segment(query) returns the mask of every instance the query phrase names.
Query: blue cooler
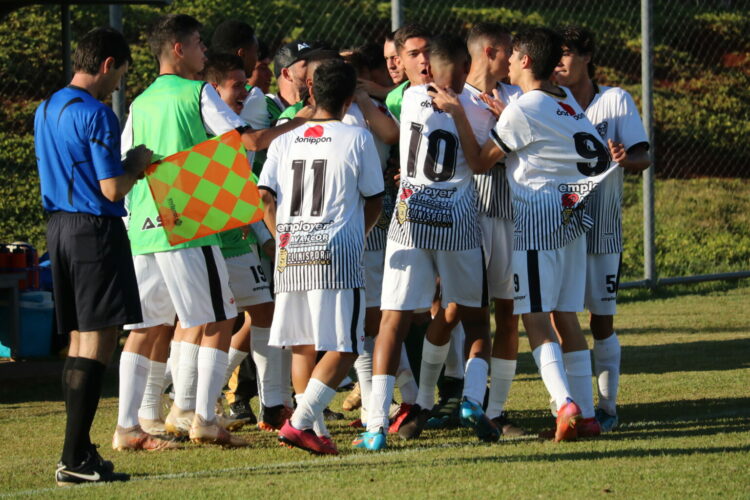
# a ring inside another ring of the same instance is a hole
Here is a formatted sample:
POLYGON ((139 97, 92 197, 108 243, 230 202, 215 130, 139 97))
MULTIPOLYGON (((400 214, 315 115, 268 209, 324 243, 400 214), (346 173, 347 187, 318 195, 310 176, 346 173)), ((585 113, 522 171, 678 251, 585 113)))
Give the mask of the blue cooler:
MULTIPOLYGON (((20 297, 20 344, 16 353, 16 357, 44 357, 50 355, 54 312, 54 305, 51 292, 41 291, 21 292, 20 297)), ((8 311, 7 306, 0 308, 0 324, 4 330, 7 330, 8 320, 8 311)), ((0 341, 0 357, 10 357, 10 348, 0 341)), ((5 339, 9 338, 9 332, 4 331, 1 337, 5 339)))

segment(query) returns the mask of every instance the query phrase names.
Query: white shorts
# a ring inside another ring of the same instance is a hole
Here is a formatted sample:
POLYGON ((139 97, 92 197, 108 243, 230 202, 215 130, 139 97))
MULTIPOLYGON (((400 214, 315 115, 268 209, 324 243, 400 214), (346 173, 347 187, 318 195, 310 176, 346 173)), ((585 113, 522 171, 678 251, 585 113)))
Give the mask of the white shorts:
POLYGON ((481 229, 484 253, 487 269, 487 276, 489 292, 489 297, 493 299, 514 299, 514 289, 512 265, 512 251, 514 226, 512 220, 485 216, 480 214, 479 223, 481 229))
POLYGON ((488 304, 486 274, 482 249, 478 248, 460 251, 446 251, 419 249, 402 245, 389 239, 386 248, 383 288, 381 298, 381 310, 415 311, 431 307, 435 294, 436 277, 440 276, 441 302, 444 308, 450 303, 471 307, 484 307, 488 304))
POLYGON ((365 272, 365 286, 366 308, 375 307, 379 307, 381 302, 381 297, 383 278, 385 255, 385 249, 377 250, 365 251, 363 259, 365 272))
POLYGON ((226 259, 226 264, 229 275, 229 285, 235 297, 237 307, 242 308, 273 301, 270 284, 260 259, 255 245, 253 245, 250 252, 239 256, 226 259))
POLYGON ((586 264, 585 307, 592 313, 598 315, 614 315, 616 311, 616 301, 619 284, 621 257, 621 253, 612 253, 608 254, 587 254, 586 264))
POLYGON ((364 339, 364 317, 365 313, 364 290, 360 288, 354 289, 330 289, 277 293, 274 315, 270 333, 269 346, 284 347, 302 345, 314 345, 317 351, 329 351, 361 353, 364 339))
POLYGON ((586 244, 586 236, 582 235, 564 247, 553 250, 513 251, 514 290, 514 314, 557 311, 566 312, 583 312, 585 286, 586 244))
POLYGON ((223 256, 217 246, 200 247, 187 248, 134 256, 133 260, 137 278, 143 317, 143 321, 137 324, 125 325, 125 329, 140 329, 161 325, 173 325, 176 315, 184 329, 237 317, 237 311, 233 295, 229 287, 227 270, 223 256))

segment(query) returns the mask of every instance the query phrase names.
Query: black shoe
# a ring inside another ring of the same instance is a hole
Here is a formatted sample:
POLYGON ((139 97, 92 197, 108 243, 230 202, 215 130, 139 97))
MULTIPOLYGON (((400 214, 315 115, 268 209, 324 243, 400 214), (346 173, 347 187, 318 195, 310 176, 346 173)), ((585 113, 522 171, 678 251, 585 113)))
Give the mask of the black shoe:
POLYGON ((445 376, 439 381, 438 388, 439 403, 452 399, 456 399, 460 401, 463 391, 464 380, 446 376, 445 376))
POLYGON ((88 452, 85 460, 79 465, 75 467, 70 467, 59 463, 55 473, 55 479, 58 486, 67 486, 79 484, 105 482, 128 481, 130 476, 126 474, 112 472, 108 467, 104 465, 105 461, 96 453, 88 452))
POLYGON ((229 405, 229 417, 239 420, 246 420, 248 424, 253 425, 257 423, 257 419, 252 410, 248 402, 243 400, 239 400, 229 405))
MULTIPOLYGON (((107 470, 110 473, 114 472, 114 464, 110 461, 103 458, 98 452, 98 445, 91 444, 89 452, 95 460, 96 459, 103 469, 107 470)), ((57 463, 56 468, 59 469, 65 467, 62 460, 57 463)))
POLYGON ((293 411, 284 405, 279 405, 271 407, 268 407, 261 405, 260 413, 257 426, 262 430, 270 432, 274 432, 280 430, 286 420, 290 418, 293 411))
POLYGON ((399 427, 397 432, 400 437, 407 440, 411 439, 415 439, 419 437, 431 415, 431 410, 422 409, 419 405, 415 404, 411 406, 407 415, 399 427))
POLYGON ((499 416, 492 419, 492 421, 501 432, 503 436, 512 437, 516 437, 524 435, 525 433, 524 429, 517 425, 512 421, 508 417, 507 412, 503 411, 499 416))
POLYGON ((330 421, 335 420, 343 420, 346 416, 342 413, 336 412, 327 407, 324 410, 323 414, 324 416, 324 420, 330 421))

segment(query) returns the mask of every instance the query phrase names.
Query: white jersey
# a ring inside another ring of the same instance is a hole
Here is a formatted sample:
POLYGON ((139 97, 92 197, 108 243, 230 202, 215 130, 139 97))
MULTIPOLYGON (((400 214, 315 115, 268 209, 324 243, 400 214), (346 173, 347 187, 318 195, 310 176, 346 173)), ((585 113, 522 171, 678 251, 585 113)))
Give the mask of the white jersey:
MULTIPOLYGON (((628 92, 620 88, 595 85, 595 94, 585 113, 605 142, 609 139, 623 144, 626 150, 638 144, 644 144, 648 148, 648 139, 636 106, 632 98, 628 92)), ((604 180, 591 198, 586 208, 587 213, 594 219, 594 225, 587 235, 587 252, 591 254, 622 253, 621 207, 623 188, 623 169, 618 168, 604 180)))
MULTIPOLYGON (((252 87, 248 95, 243 102, 243 107, 240 113, 240 118, 253 129, 258 130, 270 127, 270 122, 268 118, 267 107, 264 94, 260 88, 256 87, 252 87)), ((256 153, 255 151, 247 150, 248 161, 252 168, 256 153)))
MULTIPOLYGON (((512 204, 509 186, 505 177, 504 159, 495 166, 483 174, 474 174, 474 180, 477 193, 479 213, 489 217, 512 220, 512 204)), ((498 82, 497 88, 501 101, 506 105, 515 100, 522 95, 521 87, 498 82)), ((464 89, 477 99, 483 92, 466 82, 464 89)))
POLYGON ((372 136, 367 130, 333 120, 325 121, 310 120, 305 124, 276 138, 269 147, 266 161, 258 183, 259 187, 269 190, 276 196, 276 241, 275 292, 288 292, 321 289, 339 289, 364 287, 362 256, 364 249, 364 199, 383 195, 383 179, 372 136))
POLYGON ((560 87, 561 95, 555 95, 539 90, 529 91, 507 106, 501 115, 491 137, 506 153, 506 176, 512 193, 514 220, 514 250, 551 250, 563 247, 588 230, 593 224, 591 217, 583 210, 590 194, 604 178, 616 169, 612 167, 609 150, 568 89, 560 87))
MULTIPOLYGON (((395 204, 395 193, 390 190, 386 190, 383 200, 383 209, 381 217, 366 239, 365 250, 369 251, 385 249, 388 228, 388 224, 392 215, 395 204)), ((360 108, 356 102, 353 102, 342 119, 343 123, 362 127, 369 130, 369 126, 360 108)), ((390 151, 390 146, 386 144, 374 134, 373 135, 380 162, 382 171, 385 171, 390 151)), ((391 114, 387 109, 384 104, 374 99, 371 99, 374 105, 383 113, 392 118, 391 114)))
MULTIPOLYGON (((434 109, 425 84, 407 89, 402 102, 400 137, 400 184, 394 213, 387 238, 405 246, 424 249, 450 251, 467 250, 481 246, 481 237, 477 219, 476 195, 471 171, 466 161, 453 118, 447 113, 434 109)), ((458 95, 478 142, 485 141, 495 121, 494 117, 486 106, 477 104, 469 93, 465 91, 458 95)))

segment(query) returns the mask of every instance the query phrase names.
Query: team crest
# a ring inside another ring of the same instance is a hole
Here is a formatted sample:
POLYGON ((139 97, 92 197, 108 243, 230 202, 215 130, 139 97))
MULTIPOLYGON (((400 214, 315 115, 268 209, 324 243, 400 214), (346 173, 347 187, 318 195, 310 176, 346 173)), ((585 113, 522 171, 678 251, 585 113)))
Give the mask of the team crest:
POLYGON ((608 130, 608 123, 609 122, 605 121, 595 126, 596 129, 602 138, 602 139, 606 139, 606 135, 608 130))
POLYGON ((408 188, 404 188, 399 196, 400 200, 397 206, 397 220, 402 226, 406 220, 407 214, 407 207, 406 200, 413 194, 413 190, 408 188))
POLYGON ((570 221, 574 208, 580 199, 580 196, 576 193, 566 193, 561 195, 561 201, 563 208, 562 214, 563 218, 562 225, 567 225, 570 221))
POLYGON ((279 242, 280 250, 278 256, 277 269, 281 274, 287 266, 288 260, 288 251, 285 247, 288 245, 290 238, 290 233, 284 233, 279 235, 279 242))

